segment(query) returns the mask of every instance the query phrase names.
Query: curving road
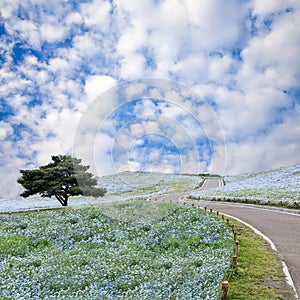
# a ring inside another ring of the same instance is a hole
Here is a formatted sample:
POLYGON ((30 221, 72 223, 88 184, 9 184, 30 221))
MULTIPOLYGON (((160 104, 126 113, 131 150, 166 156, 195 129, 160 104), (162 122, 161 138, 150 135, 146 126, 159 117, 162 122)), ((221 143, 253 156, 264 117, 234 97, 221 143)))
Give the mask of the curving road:
MULTIPOLYGON (((300 214, 293 213, 286 211, 268 209, 257 206, 245 205, 241 205, 223 202, 209 201, 199 200, 201 201, 195 201, 202 206, 235 217, 253 226, 266 236, 273 241, 280 255, 287 266, 296 290, 295 299, 298 299, 296 294, 300 295, 300 214)), ((183 197, 189 192, 184 192, 168 195, 164 195, 156 198, 162 201, 175 201, 179 199, 183 201, 183 197)), ((221 184, 219 178, 211 178, 206 180, 201 189, 207 189, 217 187, 221 184)))

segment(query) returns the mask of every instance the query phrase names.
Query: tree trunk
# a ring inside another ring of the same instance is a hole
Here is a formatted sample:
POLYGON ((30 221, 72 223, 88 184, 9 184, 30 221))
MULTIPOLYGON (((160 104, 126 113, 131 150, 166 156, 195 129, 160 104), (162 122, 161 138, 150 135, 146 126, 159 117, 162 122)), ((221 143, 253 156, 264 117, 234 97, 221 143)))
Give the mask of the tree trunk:
POLYGON ((69 196, 65 195, 64 200, 62 206, 67 206, 68 204, 68 197, 69 196))
POLYGON ((60 195, 55 193, 54 196, 55 194, 56 199, 60 202, 62 206, 67 206, 68 204, 68 197, 66 194, 64 198, 60 195))

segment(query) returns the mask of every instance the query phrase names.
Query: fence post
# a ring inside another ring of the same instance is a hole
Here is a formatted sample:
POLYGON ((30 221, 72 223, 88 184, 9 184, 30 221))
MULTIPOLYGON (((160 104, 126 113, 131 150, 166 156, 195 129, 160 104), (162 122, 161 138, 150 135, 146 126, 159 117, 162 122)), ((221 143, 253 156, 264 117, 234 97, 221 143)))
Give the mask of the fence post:
POLYGON ((235 268, 237 267, 237 257, 235 254, 232 258, 232 267, 235 268))
POLYGON ((237 239, 235 243, 236 249, 236 254, 240 253, 239 252, 239 242, 237 239))
POLYGON ((234 232, 234 239, 236 242, 237 238, 237 234, 238 233, 234 232))
POLYGON ((235 232, 234 227, 235 227, 234 224, 231 225, 232 229, 233 234, 235 232))
POLYGON ((221 299, 224 300, 227 298, 228 292, 228 281, 223 281, 222 284, 222 295, 221 299))

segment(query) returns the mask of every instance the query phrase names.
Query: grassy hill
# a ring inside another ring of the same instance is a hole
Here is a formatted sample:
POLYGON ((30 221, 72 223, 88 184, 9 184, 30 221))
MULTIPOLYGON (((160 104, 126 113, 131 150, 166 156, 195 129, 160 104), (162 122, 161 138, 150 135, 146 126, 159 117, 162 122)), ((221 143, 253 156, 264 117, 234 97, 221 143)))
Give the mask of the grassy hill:
POLYGON ((200 183, 201 179, 198 175, 191 175, 183 174, 185 175, 175 174, 167 174, 155 172, 126 172, 100 177, 99 184, 106 187, 109 195, 125 195, 134 196, 149 195, 167 193, 190 190, 196 187, 200 183))
POLYGON ((300 164, 297 165, 258 172, 249 173, 236 176, 225 176, 224 178, 226 186, 206 191, 202 191, 198 190, 190 194, 193 198, 202 199, 206 198, 217 200, 236 201, 247 202, 245 203, 269 204, 294 208, 300 208, 300 164))
MULTIPOLYGON (((97 205, 99 204, 123 201, 131 199, 140 199, 159 194, 176 192, 180 191, 191 190, 198 186, 202 179, 197 175, 182 175, 144 172, 125 172, 117 174, 104 176, 99 179, 99 185, 107 187, 107 194, 102 198, 94 198, 82 197, 82 196, 70 198, 69 206, 97 205)), ((33 196, 25 199, 19 196, 6 199, 0 199, 0 212, 20 211, 44 208, 53 208, 60 207, 59 203, 56 199, 44 198, 37 196, 33 196)))
MULTIPOLYGON (((224 178, 226 185, 222 187, 206 191, 196 190, 191 193, 192 197, 198 199, 208 199, 247 202, 248 203, 269 204, 294 208, 300 208, 300 163, 293 166, 233 176, 225 176, 224 178)), ((201 185, 202 180, 208 177, 208 174, 193 175, 185 174, 180 175, 176 174, 151 173, 147 172, 124 172, 117 174, 104 176, 99 179, 99 185, 107 187, 108 192, 104 197, 95 199, 84 197, 75 197, 70 199, 69 204, 71 206, 93 205, 136 199, 146 198, 153 195, 183 191, 190 191, 201 185)), ((19 197, 14 197, 7 199, 0 199, 0 212, 5 212, 44 208, 50 208, 61 207, 56 199, 47 199, 37 196, 33 196, 26 199, 19 197)))

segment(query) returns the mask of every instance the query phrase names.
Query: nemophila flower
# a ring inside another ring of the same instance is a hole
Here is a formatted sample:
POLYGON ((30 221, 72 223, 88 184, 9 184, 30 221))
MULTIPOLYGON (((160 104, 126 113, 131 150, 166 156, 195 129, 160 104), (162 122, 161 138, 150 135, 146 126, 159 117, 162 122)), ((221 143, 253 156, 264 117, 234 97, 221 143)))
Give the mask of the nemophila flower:
MULTIPOLYGON (((97 199, 80 196, 71 198, 69 205, 74 206, 90 205, 97 204, 114 202, 140 198, 141 196, 148 197, 163 193, 180 191, 183 190, 192 190, 199 182, 199 177, 195 175, 193 176, 155 173, 140 172, 133 173, 128 172, 120 174, 101 177, 100 185, 106 187, 108 192, 103 198, 97 199)), ((36 196, 31 196, 25 200, 20 197, 15 197, 7 199, 0 199, 0 212, 5 212, 36 209, 41 208, 49 208, 58 207, 59 205, 55 199, 47 199, 36 196)))
POLYGON ((232 247, 231 232, 227 225, 197 209, 185 207, 175 207, 168 204, 148 202, 140 202, 124 206, 113 207, 115 217, 119 212, 122 221, 107 216, 103 207, 88 209, 23 214, 22 218, 28 225, 26 229, 20 232, 16 225, 20 221, 17 216, 2 215, 1 235, 14 236, 16 240, 22 237, 27 241, 46 240, 35 247, 28 247, 23 255, 5 253, 1 270, 0 281, 4 288, 0 297, 23 299, 38 299, 52 297, 62 299, 140 299, 170 298, 193 299, 217 299, 219 285, 229 266, 232 247), (131 215, 139 215, 138 210, 149 213, 160 210, 165 212, 160 219, 147 217, 145 224, 139 220, 134 221, 131 215), (131 212, 126 220, 124 211, 131 212), (77 220, 74 224, 70 225, 70 220, 77 220))
POLYGON ((217 200, 224 199, 231 201, 254 202, 259 201, 260 204, 275 204, 279 203, 282 205, 286 205, 290 207, 296 207, 300 206, 300 165, 295 165, 295 166, 273 170, 236 176, 226 176, 225 178, 226 186, 223 187, 205 191, 192 191, 191 196, 195 198, 209 197, 214 198, 217 200))

